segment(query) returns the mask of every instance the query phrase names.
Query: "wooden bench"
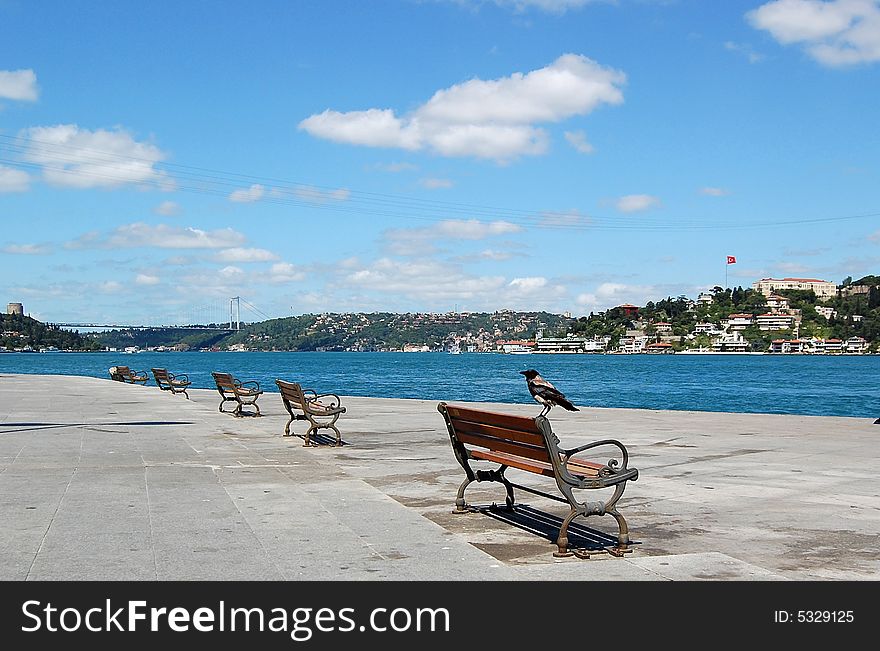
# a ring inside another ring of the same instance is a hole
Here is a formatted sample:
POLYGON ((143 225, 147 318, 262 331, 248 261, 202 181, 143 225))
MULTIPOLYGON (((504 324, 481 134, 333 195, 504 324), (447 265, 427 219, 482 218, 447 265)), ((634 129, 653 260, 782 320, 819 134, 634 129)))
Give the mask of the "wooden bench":
POLYGON ((187 375, 183 374, 176 375, 171 373, 166 369, 162 368, 150 368, 156 383, 159 388, 164 391, 171 391, 172 394, 179 393, 183 393, 188 400, 187 388, 191 385, 187 375))
POLYGON ((336 435, 336 446, 343 445, 340 432, 335 424, 341 414, 346 413, 346 408, 342 406, 339 396, 335 394, 317 394, 314 390, 302 388, 300 384, 276 379, 276 384, 279 389, 285 407, 290 416, 290 420, 286 423, 284 436, 291 436, 290 427, 294 420, 306 420, 311 424, 303 437, 304 446, 317 445, 318 430, 324 428, 333 430, 336 435))
POLYGON ((127 366, 114 366, 109 369, 111 379, 122 382, 135 384, 134 383, 146 384, 149 378, 145 371, 133 371, 127 366))
POLYGON ((487 481, 503 483, 507 492, 506 503, 508 509, 515 509, 514 487, 555 500, 569 503, 570 509, 558 532, 556 557, 562 557, 574 554, 586 558, 588 554, 568 548, 568 529, 574 517, 611 514, 616 520, 618 527, 617 545, 606 550, 617 557, 631 550, 627 522, 617 509, 617 503, 624 491, 627 481, 638 479, 638 469, 628 467, 628 452, 622 443, 612 439, 601 440, 569 449, 561 448, 558 437, 553 433, 549 420, 544 416, 533 418, 498 413, 451 405, 442 402, 437 406, 445 420, 455 456, 465 472, 466 478, 459 488, 455 504, 457 514, 472 511, 465 501, 465 491, 470 483, 487 481), (504 475, 508 467, 554 479, 563 497, 510 482, 504 475), (605 501, 577 502, 573 489, 599 489, 613 487, 614 493, 605 501), (611 446, 615 457, 604 463, 579 458, 575 455, 601 446, 611 446), (470 464, 483 461, 499 464, 490 470, 474 470, 470 464))
POLYGON ((211 372, 221 397, 219 411, 225 413, 223 407, 228 400, 237 403, 235 409, 231 413, 237 417, 248 415, 253 416, 261 416, 260 410, 256 402, 259 397, 263 393, 257 381, 250 381, 242 382, 228 373, 218 372, 211 372), (243 407, 253 407, 256 412, 245 412, 243 407))

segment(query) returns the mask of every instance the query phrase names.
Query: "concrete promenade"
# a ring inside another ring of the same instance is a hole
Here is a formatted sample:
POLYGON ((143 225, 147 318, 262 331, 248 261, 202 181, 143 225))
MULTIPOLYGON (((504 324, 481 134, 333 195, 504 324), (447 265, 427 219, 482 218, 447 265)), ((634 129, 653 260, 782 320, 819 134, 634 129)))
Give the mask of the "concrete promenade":
MULTIPOLYGON (((190 401, 150 386, 135 386, 95 378, 0 374, 0 580, 717 580, 876 580, 880 576, 880 426, 869 419, 585 408, 575 414, 554 408, 549 418, 566 448, 610 436, 625 442, 641 478, 630 483, 619 505, 638 544, 624 559, 598 553, 589 559, 553 559, 554 544, 539 535, 482 513, 451 514, 462 471, 455 460, 435 401, 342 397, 349 411, 339 421, 347 447, 303 448, 301 438, 281 436, 287 418, 277 392, 260 397, 263 418, 236 418, 219 412, 217 391, 192 390, 190 401)), ((473 484, 467 494, 472 504, 504 503, 504 490, 499 484, 473 484)), ((541 513, 565 515, 567 506, 520 491, 518 500, 541 513)), ((485 408, 536 416, 538 405, 481 405, 485 408)), ((611 534, 617 531, 612 517, 575 520, 611 534)), ((526 475, 521 483, 535 484, 536 476, 526 475)))

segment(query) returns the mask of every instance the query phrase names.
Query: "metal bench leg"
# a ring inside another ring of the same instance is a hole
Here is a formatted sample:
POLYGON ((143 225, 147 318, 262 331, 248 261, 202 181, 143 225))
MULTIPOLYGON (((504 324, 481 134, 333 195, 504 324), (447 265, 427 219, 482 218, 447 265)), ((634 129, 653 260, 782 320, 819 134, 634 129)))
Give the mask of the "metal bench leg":
POLYGON ((342 447, 341 434, 338 428, 334 426, 336 425, 331 424, 327 428, 333 429, 336 434, 336 444, 334 444, 338 447, 342 447))
POLYGON ((553 553, 553 557, 568 557, 572 555, 572 553, 568 548, 568 539, 567 534, 569 526, 574 517, 578 515, 581 511, 573 508, 572 509, 568 516, 564 520, 559 532, 557 540, 557 551, 553 553))
POLYGON ((631 552, 630 541, 627 523, 623 515, 618 512, 616 508, 616 504, 625 490, 626 482, 624 482, 615 486, 615 491, 611 498, 605 503, 604 510, 615 518, 619 527, 618 542, 617 546, 609 549, 609 553, 616 556, 621 556, 627 552, 631 552))
POLYGON ((285 426, 284 435, 282 436, 291 436, 290 429, 290 427, 294 420, 295 419, 293 415, 291 413, 291 417, 285 426))
MULTIPOLYGON (((313 445, 311 441, 311 437, 313 433, 316 433, 318 428, 317 425, 312 424, 307 431, 304 437, 304 442, 303 447, 309 447, 313 445)), ((313 444, 317 446, 317 443, 313 444)))
POLYGON ((452 512, 455 514, 468 513, 469 509, 464 497, 465 491, 468 486, 473 480, 469 478, 465 478, 458 490, 458 493, 455 501, 456 509, 452 512))
POLYGON ((609 553, 615 556, 619 557, 632 551, 628 530, 628 526, 624 517, 615 509, 611 509, 606 512, 610 514, 617 520, 619 529, 618 542, 618 546, 608 549, 609 553))

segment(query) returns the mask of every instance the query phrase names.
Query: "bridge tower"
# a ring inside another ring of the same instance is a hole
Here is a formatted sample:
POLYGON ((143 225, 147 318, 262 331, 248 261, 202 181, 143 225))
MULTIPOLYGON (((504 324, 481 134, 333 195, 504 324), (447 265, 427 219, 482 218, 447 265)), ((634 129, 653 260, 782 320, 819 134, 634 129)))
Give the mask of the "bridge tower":
POLYGON ((240 296, 230 297, 229 312, 229 317, 230 329, 240 330, 240 296))

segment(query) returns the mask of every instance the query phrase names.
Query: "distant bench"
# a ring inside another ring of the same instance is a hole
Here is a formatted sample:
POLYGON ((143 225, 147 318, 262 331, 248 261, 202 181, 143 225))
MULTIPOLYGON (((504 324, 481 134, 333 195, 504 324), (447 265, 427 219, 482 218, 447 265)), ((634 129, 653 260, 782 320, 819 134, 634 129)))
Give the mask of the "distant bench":
POLYGON ((455 504, 457 514, 471 511, 464 498, 465 491, 470 483, 488 481, 503 483, 507 492, 506 503, 509 510, 515 507, 514 487, 568 504, 571 510, 559 529, 554 556, 587 555, 568 548, 568 529, 574 517, 610 514, 616 519, 619 531, 616 546, 606 549, 611 555, 620 556, 631 550, 627 523, 616 507, 628 481, 638 479, 638 469, 628 467, 628 452, 622 443, 612 439, 600 440, 570 449, 559 448, 559 438, 553 433, 549 420, 543 416, 533 418, 503 414, 450 405, 441 402, 437 409, 444 417, 455 455, 467 476, 459 488, 455 504), (553 478, 563 497, 513 483, 504 476, 508 468, 553 478), (603 463, 574 458, 575 454, 602 446, 617 447, 617 457, 603 463), (597 489, 614 487, 614 492, 607 501, 577 502, 572 489, 597 489), (474 470, 470 464, 475 461, 485 461, 500 464, 491 470, 474 470))
POLYGON ((285 436, 291 436, 290 427, 294 420, 307 420, 310 425, 307 431, 302 437, 304 441, 304 447, 319 443, 318 430, 323 428, 332 429, 335 433, 335 445, 341 447, 344 443, 339 430, 335 424, 340 415, 346 412, 346 408, 342 406, 339 396, 335 394, 317 394, 314 390, 302 388, 300 384, 276 379, 276 384, 280 391, 283 403, 290 417, 285 427, 285 436))
POLYGON ((170 391, 173 393, 183 393, 188 400, 187 388, 191 385, 187 375, 183 374, 176 375, 163 368, 152 368, 151 371, 154 377, 156 383, 159 388, 164 391, 170 391))
POLYGON ((231 413, 237 417, 246 416, 261 416, 260 409, 256 403, 262 392, 258 381, 250 381, 242 382, 228 373, 222 372, 212 372, 216 387, 221 396, 219 411, 224 412, 223 406, 227 401, 236 402, 236 407, 231 413), (253 407, 256 412, 245 412, 243 407, 253 407))
POLYGON ((136 383, 145 384, 149 379, 145 371, 133 371, 127 366, 114 366, 109 369, 109 373, 112 380, 128 383, 136 383))

